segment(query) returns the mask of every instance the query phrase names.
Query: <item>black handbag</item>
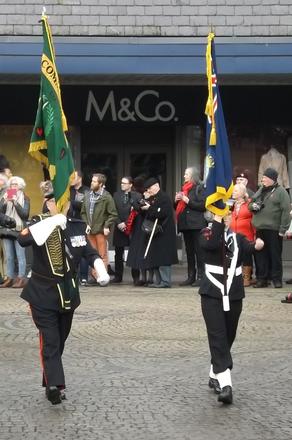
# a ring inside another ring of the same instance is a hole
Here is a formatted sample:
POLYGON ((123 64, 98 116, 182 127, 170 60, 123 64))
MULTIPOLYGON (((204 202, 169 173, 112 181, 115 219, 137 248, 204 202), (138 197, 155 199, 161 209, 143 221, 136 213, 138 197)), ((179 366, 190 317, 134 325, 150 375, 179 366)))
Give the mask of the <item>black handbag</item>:
MULTIPOLYGON (((142 225, 141 227, 143 232, 147 235, 151 235, 152 232, 154 227, 154 221, 145 218, 142 223, 142 225)), ((154 235, 156 235, 163 232, 163 229, 161 225, 157 223, 156 222, 155 232, 154 230, 154 235)))
POLYGON ((3 227, 0 227, 0 238, 3 238, 16 240, 18 238, 19 234, 19 232, 18 231, 3 227))

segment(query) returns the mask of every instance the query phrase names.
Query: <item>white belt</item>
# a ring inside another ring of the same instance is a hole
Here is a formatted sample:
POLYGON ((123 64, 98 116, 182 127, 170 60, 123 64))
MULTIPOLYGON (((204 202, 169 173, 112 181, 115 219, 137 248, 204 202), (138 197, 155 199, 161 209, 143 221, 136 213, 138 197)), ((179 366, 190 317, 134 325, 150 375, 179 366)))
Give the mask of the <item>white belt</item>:
MULTIPOLYGON (((210 272, 210 273, 223 275, 223 267, 221 266, 213 265, 209 264, 205 264, 205 267, 206 271, 210 272)), ((235 272, 235 276, 240 276, 238 275, 242 274, 242 268, 241 266, 237 266, 235 272)), ((231 274, 230 273, 230 267, 227 272, 227 275, 231 274)))

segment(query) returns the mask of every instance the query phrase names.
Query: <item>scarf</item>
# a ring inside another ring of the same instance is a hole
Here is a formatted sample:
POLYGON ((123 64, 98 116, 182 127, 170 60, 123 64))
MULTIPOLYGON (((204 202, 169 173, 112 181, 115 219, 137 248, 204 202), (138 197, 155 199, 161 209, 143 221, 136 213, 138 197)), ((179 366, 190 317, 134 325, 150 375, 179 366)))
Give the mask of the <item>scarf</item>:
POLYGON ((275 184, 267 187, 262 186, 259 189, 256 193, 252 198, 254 201, 258 201, 259 199, 262 203, 268 198, 269 198, 276 188, 279 186, 277 182, 275 184))
MULTIPOLYGON (((186 182, 182 187, 182 191, 185 196, 189 196, 188 195, 191 189, 195 186, 194 182, 186 182)), ((182 200, 180 200, 177 205, 176 210, 176 219, 178 219, 179 215, 183 212, 186 206, 186 203, 182 200)))
MULTIPOLYGON (((16 227, 10 229, 14 229, 17 231, 21 231, 23 228, 23 222, 16 210, 14 203, 11 201, 7 201, 6 215, 13 218, 16 222, 16 227)), ((17 203, 22 207, 24 207, 24 195, 23 191, 18 190, 17 192, 17 196, 16 203, 17 203)))

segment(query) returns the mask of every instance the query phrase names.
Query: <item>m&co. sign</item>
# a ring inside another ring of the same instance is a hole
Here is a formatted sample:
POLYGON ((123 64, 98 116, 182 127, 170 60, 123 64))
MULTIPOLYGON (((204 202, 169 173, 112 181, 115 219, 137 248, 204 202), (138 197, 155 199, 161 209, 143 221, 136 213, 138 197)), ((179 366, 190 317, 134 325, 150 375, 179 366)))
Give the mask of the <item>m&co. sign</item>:
POLYGON ((160 97, 159 92, 155 90, 145 90, 141 92, 134 97, 130 98, 128 96, 117 99, 114 91, 110 90, 106 98, 102 100, 97 98, 91 90, 89 90, 88 95, 85 118, 85 122, 94 122, 94 120, 103 121, 104 118, 109 119, 114 122, 136 122, 141 121, 145 123, 178 121, 178 117, 176 115, 176 109, 173 103, 167 100, 161 100, 160 97))

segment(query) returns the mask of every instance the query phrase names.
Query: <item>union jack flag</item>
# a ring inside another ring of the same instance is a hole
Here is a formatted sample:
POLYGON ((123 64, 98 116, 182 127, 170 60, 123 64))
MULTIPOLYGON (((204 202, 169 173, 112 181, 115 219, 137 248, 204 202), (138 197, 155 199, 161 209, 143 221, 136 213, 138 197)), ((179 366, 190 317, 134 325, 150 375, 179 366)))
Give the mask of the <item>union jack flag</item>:
POLYGON ((206 105, 205 113, 207 117, 206 134, 205 184, 206 188, 205 192, 206 196, 206 209, 218 215, 224 215, 228 212, 229 208, 226 204, 227 200, 231 197, 233 189, 231 156, 221 101, 217 79, 217 75, 214 38, 214 33, 208 34, 208 41, 206 53, 206 66, 208 82, 208 99, 206 105))

